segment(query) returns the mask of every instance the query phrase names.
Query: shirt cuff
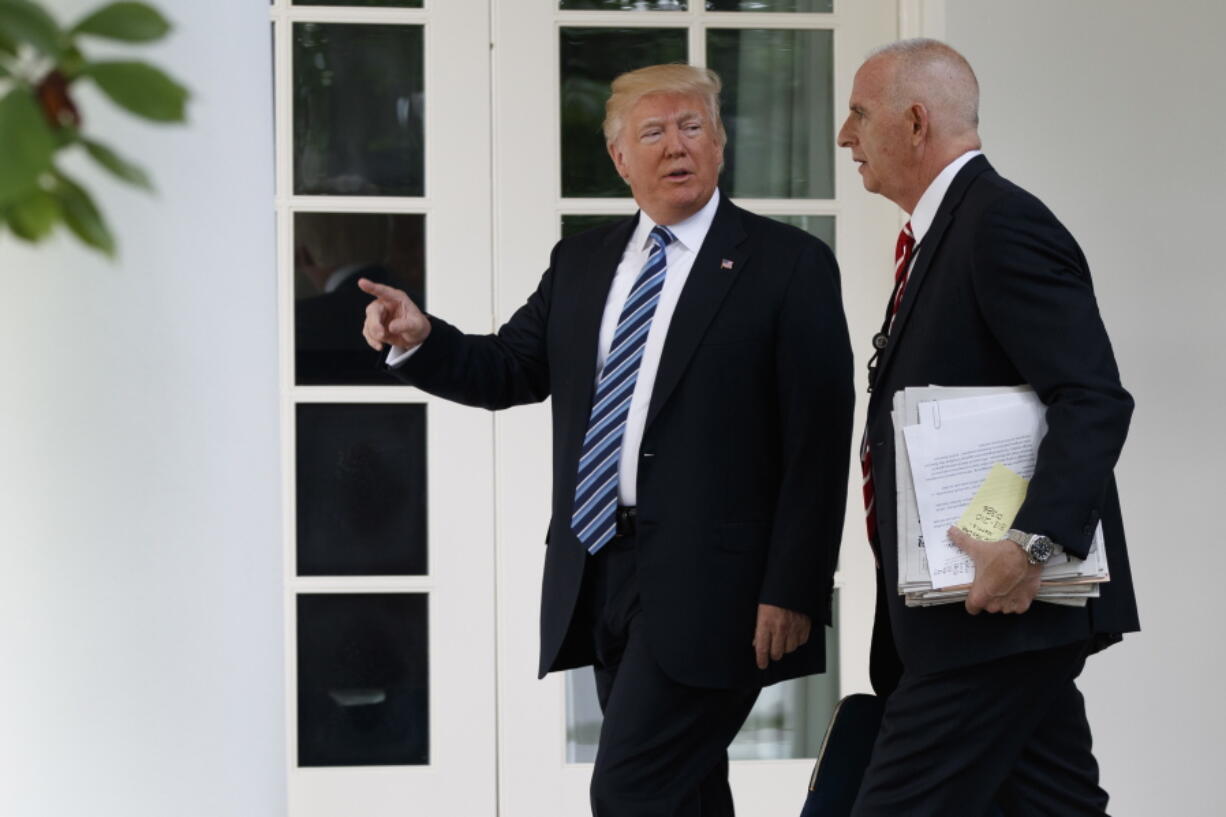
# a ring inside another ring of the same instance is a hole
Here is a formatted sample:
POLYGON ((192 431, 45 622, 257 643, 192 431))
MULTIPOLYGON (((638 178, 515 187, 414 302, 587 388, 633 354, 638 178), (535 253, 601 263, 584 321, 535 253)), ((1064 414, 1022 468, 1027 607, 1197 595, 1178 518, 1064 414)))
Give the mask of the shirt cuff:
POLYGON ((406 349, 392 344, 387 355, 386 363, 389 368, 397 368, 406 363, 421 347, 421 343, 410 348, 406 349))

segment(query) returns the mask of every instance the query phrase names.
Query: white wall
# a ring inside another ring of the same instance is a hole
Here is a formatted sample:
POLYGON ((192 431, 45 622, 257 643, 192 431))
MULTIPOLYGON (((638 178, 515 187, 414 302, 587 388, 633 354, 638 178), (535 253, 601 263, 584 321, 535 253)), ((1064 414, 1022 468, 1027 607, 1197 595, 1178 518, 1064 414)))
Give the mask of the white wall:
MULTIPOLYGON (((277 815, 285 812, 277 389, 269 32, 265 4, 240 0, 162 0, 179 31, 153 55, 195 91, 189 128, 161 130, 116 116, 98 98, 86 98, 87 126, 150 167, 161 193, 153 199, 87 173, 121 239, 121 259, 111 265, 64 239, 32 252, 0 234, 0 684, 0 813, 8 817, 55 815, 277 815)), ((981 75, 985 147, 998 169, 1042 197, 1076 234, 1091 261, 1105 318, 1138 409, 1119 473, 1145 631, 1092 661, 1083 677, 1104 777, 1117 817, 1158 814, 1211 815, 1220 811, 1217 782, 1226 714, 1220 695, 1226 604, 1216 586, 1226 574, 1226 552, 1210 516, 1221 503, 1213 460, 1226 455, 1217 407, 1225 403, 1222 252, 1213 250, 1224 228, 1226 50, 1219 47, 1226 9, 1218 0, 1026 0, 946 0, 946 39, 965 52, 981 75), (1180 576, 1162 561, 1171 554, 1193 566, 1180 576)), ((94 2, 56 0, 57 14, 66 20, 94 2)))
MULTIPOLYGON (((267 4, 245 0, 159 0, 178 28, 170 41, 148 52, 194 90, 188 128, 158 128, 121 116, 95 95, 83 98, 86 127, 152 170, 159 192, 155 198, 131 191, 93 172, 85 174, 120 237, 120 260, 112 265, 65 238, 33 251, 0 234, 0 662, 0 814, 10 817, 81 815, 240 817, 284 814, 284 715, 270 44, 267 4)), ((66 22, 98 0, 55 0, 56 15, 66 22)))
POLYGON ((964 52, 980 76, 984 148, 998 171, 1039 195, 1070 228, 1088 255, 1125 384, 1136 398, 1137 409, 1118 473, 1144 631, 1091 661, 1082 679, 1106 789, 1113 795, 1112 814, 1122 817, 1168 814, 1192 817, 1222 814, 1221 768, 1226 721, 1223 699, 1226 551, 1214 513, 1223 507, 1219 461, 1226 455, 1221 408, 1226 401, 1226 338, 1221 319, 1226 290, 1221 239, 1226 230, 1226 105, 1226 51, 1220 41, 1226 22, 1226 4, 1213 0, 1156 3, 1145 0, 947 0, 946 40, 964 52))

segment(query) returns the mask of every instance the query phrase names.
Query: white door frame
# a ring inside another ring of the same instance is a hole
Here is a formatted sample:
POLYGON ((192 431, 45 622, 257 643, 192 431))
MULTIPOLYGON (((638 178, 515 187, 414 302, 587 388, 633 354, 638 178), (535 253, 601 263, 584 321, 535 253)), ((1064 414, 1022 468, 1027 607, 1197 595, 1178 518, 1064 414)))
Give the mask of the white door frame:
POLYGON ((496 813, 495 605, 494 548, 493 422, 490 416, 401 386, 294 386, 294 260, 293 213, 305 211, 425 214, 426 290, 430 307, 472 332, 492 329, 492 282, 491 278, 489 0, 427 0, 424 9, 292 6, 288 0, 274 0, 271 11, 275 37, 278 267, 283 476, 285 655, 288 804, 291 817, 333 817, 344 814, 385 817, 407 813, 488 815, 496 813), (303 593, 424 593, 428 595, 430 734, 429 766, 297 767, 297 706, 296 599, 303 593), (427 406, 428 576, 298 577, 295 565, 295 408, 304 403, 401 403, 427 406), (411 25, 424 26, 425 195, 421 197, 349 196, 299 196, 293 194, 292 23, 311 22, 411 25))

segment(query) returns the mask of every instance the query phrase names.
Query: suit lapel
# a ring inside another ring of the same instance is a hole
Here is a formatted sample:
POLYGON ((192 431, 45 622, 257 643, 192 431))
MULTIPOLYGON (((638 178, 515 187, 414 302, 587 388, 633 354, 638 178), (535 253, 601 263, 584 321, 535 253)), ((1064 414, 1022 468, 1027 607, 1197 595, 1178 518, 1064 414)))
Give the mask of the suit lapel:
MULTIPOLYGON (((638 214, 619 223, 608 232, 592 254, 574 295, 566 301, 555 303, 551 308, 569 310, 570 326, 564 368, 570 374, 562 379, 563 391, 553 394, 555 405, 567 407, 570 431, 566 449, 572 452, 569 458, 576 466, 567 476, 574 479, 580 450, 590 414, 597 372, 596 368, 599 333, 610 287, 627 245, 638 221, 638 214)), ((573 492, 573 483, 565 490, 573 492)))
POLYGON ((953 220, 957 209, 974 179, 983 172, 992 168, 984 156, 978 156, 971 160, 958 172, 941 202, 932 224, 920 243, 918 256, 907 279, 903 300, 894 321, 888 344, 882 354, 876 370, 872 403, 876 403, 880 398, 881 389, 876 388, 876 384, 883 382, 886 371, 900 342, 918 295, 938 254, 942 240, 953 220))
POLYGON ((579 356, 575 361, 575 371, 581 373, 575 384, 577 400, 573 404, 582 404, 585 417, 590 408, 590 400, 595 381, 599 333, 612 281, 638 221, 637 214, 610 230, 591 259, 587 278, 580 287, 575 303, 572 319, 573 333, 569 348, 572 354, 579 356))
POLYGON ((749 250, 740 210, 722 192, 719 207, 691 269, 668 328, 647 414, 646 427, 650 425, 674 390, 733 282, 742 269, 749 250))

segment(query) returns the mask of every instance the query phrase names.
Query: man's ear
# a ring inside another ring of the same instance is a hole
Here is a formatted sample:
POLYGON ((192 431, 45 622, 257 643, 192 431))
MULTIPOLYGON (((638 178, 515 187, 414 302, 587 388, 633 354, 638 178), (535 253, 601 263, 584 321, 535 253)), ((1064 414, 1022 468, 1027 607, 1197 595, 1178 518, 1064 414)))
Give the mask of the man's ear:
POLYGON ((619 176, 624 180, 628 181, 628 175, 620 149, 615 141, 608 141, 606 145, 609 155, 614 164, 619 176))
POLYGON ((917 145, 926 140, 930 126, 929 112, 923 104, 914 103, 907 110, 907 118, 912 142, 917 145))

